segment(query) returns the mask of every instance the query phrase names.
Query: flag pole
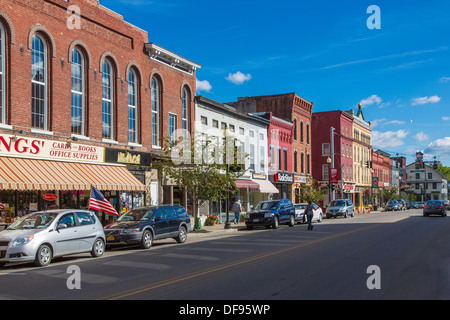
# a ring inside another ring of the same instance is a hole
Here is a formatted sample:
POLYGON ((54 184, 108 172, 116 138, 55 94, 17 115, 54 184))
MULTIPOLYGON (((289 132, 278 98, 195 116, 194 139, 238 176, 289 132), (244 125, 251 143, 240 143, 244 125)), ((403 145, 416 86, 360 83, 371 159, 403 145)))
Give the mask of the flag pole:
POLYGON ((92 194, 92 183, 90 186, 90 193, 88 203, 88 209, 87 207, 88 211, 90 209, 90 205, 92 194))

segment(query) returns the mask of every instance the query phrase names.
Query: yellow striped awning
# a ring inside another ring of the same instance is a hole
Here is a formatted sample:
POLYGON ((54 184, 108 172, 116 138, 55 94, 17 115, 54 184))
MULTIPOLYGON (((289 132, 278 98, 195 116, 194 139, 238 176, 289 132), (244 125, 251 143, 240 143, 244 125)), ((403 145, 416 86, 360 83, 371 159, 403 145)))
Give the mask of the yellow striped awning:
POLYGON ((92 186, 100 190, 131 191, 145 191, 145 186, 136 178, 123 166, 117 166, 66 162, 19 158, 0 157, 0 190, 40 190, 44 191, 55 190, 90 190, 92 186))

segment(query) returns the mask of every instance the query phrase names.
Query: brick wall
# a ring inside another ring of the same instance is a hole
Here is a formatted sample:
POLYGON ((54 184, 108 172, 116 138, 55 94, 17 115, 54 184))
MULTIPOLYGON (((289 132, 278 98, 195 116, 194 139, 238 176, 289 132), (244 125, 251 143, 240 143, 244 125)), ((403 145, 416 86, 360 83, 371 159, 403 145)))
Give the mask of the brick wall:
POLYGON ((122 146, 128 144, 128 71, 131 66, 136 69, 139 82, 138 90, 140 98, 138 103, 140 123, 139 128, 139 141, 143 147, 140 151, 151 151, 151 76, 157 74, 162 80, 161 138, 168 135, 168 112, 177 113, 177 127, 181 129, 181 91, 184 84, 190 88, 191 94, 189 113, 190 117, 190 128, 193 128, 194 111, 195 81, 195 71, 191 74, 183 72, 149 58, 143 46, 150 41, 146 32, 124 21, 122 16, 98 4, 98 0, 74 0, 69 4, 79 6, 81 15, 81 29, 69 29, 67 25, 69 3, 62 0, 1 0, 0 5, 0 20, 5 29, 7 38, 6 52, 7 94, 7 124, 18 130, 23 130, 31 136, 31 38, 36 33, 42 35, 48 44, 49 86, 48 94, 49 126, 55 137, 71 137, 71 52, 74 47, 80 48, 86 60, 85 80, 86 78, 86 135, 90 139, 86 144, 102 141, 102 61, 106 58, 112 62, 115 74, 114 85, 115 140, 122 146))

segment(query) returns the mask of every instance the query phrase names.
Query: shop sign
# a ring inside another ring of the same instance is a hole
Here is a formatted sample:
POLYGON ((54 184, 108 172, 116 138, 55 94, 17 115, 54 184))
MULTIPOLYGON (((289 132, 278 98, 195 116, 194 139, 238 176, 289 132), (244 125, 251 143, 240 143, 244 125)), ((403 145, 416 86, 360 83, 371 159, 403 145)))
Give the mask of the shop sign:
POLYGON ((289 173, 277 173, 275 174, 274 175, 274 181, 278 183, 287 183, 292 184, 294 181, 294 175, 289 173))
POLYGON ((373 177, 372 180, 372 188, 377 189, 379 188, 379 177, 373 177))
POLYGON ((109 148, 105 148, 105 162, 112 163, 118 163, 128 165, 140 166, 151 167, 152 165, 152 157, 150 153, 138 152, 126 150, 121 150, 109 148))
POLYGON ((265 180, 266 179, 266 175, 262 174, 257 174, 253 173, 252 176, 253 179, 265 180))
POLYGON ((43 199, 49 201, 56 201, 58 198, 59 197, 55 194, 50 193, 43 195, 43 199))
POLYGON ((305 176, 296 176, 295 179, 296 177, 295 181, 299 183, 305 183, 306 185, 307 181, 307 177, 305 176))
POLYGON ((104 148, 96 146, 84 145, 73 143, 57 141, 10 135, 0 134, 0 156, 32 157, 33 158, 48 160, 55 160, 78 161, 87 162, 102 163, 104 156, 104 148))

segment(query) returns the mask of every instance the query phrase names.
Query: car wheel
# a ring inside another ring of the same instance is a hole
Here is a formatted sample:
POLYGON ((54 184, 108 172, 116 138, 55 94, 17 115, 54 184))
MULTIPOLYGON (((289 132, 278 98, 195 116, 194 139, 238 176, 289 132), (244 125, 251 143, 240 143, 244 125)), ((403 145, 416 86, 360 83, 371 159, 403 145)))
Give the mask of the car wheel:
POLYGON ((290 217, 290 221, 288 225, 290 226, 288 227, 294 227, 295 223, 295 219, 294 215, 291 215, 290 217))
POLYGON ((95 242, 92 249, 91 254, 92 257, 101 257, 103 254, 105 250, 105 245, 104 241, 100 238, 97 238, 95 242))
POLYGON ((278 217, 274 217, 274 220, 272 226, 273 229, 277 229, 279 225, 279 222, 278 217))
POLYGON ((187 232, 186 228, 187 227, 181 226, 179 230, 179 235, 174 239, 178 242, 176 243, 185 243, 187 239, 187 232))
POLYGON ((149 230, 145 230, 143 233, 142 239, 140 245, 141 248, 144 249, 148 249, 152 246, 153 238, 152 232, 149 230))
POLYGON ((36 266, 41 267, 48 266, 50 263, 52 259, 52 252, 51 248, 47 245, 43 244, 39 248, 36 254, 35 260, 34 262, 36 266))

